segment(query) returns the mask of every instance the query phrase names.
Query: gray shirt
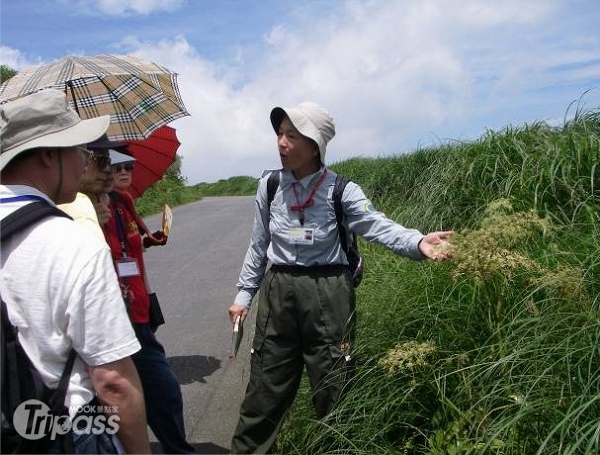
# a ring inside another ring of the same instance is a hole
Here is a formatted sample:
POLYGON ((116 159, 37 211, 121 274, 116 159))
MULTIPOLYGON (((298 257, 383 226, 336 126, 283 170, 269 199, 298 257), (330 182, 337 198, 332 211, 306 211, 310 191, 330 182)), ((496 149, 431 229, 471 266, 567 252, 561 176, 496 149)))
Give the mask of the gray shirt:
MULTIPOLYGON (((251 241, 244 260, 237 285, 238 291, 233 303, 248 307, 258 290, 269 260, 274 264, 312 266, 348 263, 338 237, 338 232, 332 195, 337 173, 323 167, 319 171, 297 180, 290 171, 281 171, 280 183, 269 210, 268 203, 267 186, 268 174, 260 179, 255 201, 255 215, 251 241), (314 203, 304 209, 304 223, 302 224, 299 210, 292 210, 293 206, 302 205, 309 197, 325 171, 325 177, 313 195, 314 203)), ((381 212, 377 211, 359 186, 349 181, 342 195, 342 204, 349 229, 369 241, 373 241, 403 256, 417 260, 424 259, 417 246, 424 235, 415 229, 408 229, 390 220, 381 212)))

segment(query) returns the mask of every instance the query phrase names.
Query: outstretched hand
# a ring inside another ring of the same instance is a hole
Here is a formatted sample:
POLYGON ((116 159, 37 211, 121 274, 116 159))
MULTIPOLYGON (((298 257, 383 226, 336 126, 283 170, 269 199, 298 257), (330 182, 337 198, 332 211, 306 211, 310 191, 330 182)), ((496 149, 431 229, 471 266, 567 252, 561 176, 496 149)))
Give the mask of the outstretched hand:
POLYGON ((424 257, 437 261, 442 261, 452 256, 449 250, 450 243, 446 239, 453 235, 455 231, 436 231, 425 235, 419 244, 419 250, 424 257))

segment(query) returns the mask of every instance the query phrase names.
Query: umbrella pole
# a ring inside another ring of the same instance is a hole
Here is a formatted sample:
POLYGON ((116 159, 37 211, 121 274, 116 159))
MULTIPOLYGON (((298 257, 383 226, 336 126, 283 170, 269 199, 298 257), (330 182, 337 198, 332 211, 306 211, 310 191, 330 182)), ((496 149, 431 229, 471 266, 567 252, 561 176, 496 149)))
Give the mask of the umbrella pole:
POLYGON ((67 81, 66 84, 69 87, 71 94, 73 102, 74 108, 78 115, 79 115, 79 111, 77 106, 76 101, 73 84, 72 81, 67 81))

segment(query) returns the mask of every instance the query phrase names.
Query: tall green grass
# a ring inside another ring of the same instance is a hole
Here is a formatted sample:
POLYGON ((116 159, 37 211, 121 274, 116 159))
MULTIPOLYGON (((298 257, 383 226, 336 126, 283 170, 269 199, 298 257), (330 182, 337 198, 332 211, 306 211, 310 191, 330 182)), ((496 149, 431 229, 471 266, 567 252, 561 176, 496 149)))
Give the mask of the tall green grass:
POLYGON ((598 454, 600 450, 600 111, 582 111, 559 128, 541 122, 487 133, 476 142, 450 144, 390 158, 348 160, 331 167, 359 183, 378 207, 399 223, 425 231, 454 228, 453 259, 442 263, 410 262, 372 244, 360 243, 367 263, 364 282, 358 289, 358 337, 355 348, 357 371, 336 409, 325 420, 315 420, 306 381, 278 440, 276 451, 288 454, 598 454))

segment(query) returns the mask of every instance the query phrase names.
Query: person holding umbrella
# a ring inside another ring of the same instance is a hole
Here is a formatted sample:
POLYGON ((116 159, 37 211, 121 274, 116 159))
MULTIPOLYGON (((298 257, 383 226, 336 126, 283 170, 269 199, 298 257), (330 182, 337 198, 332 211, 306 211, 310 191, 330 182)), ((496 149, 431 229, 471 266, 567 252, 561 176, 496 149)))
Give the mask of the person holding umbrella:
POLYGON ((128 191, 132 182, 132 176, 136 159, 134 157, 125 155, 125 154, 114 151, 111 153, 112 163, 112 170, 114 178, 114 189, 123 192, 128 191))
MULTIPOLYGON (((105 136, 87 145, 92 152, 90 163, 87 168, 79 188, 82 195, 75 204, 66 204, 61 207, 77 221, 100 231, 101 238, 110 247, 118 277, 114 280, 120 285, 123 298, 122 305, 128 309, 129 317, 142 348, 136 357, 132 358, 141 379, 145 396, 148 403, 146 408, 148 423, 159 440, 165 453, 193 453, 194 449, 185 440, 182 411, 183 407, 181 394, 178 382, 166 360, 164 349, 156 339, 153 333, 148 333, 150 305, 153 299, 157 302, 155 295, 150 293, 142 255, 141 229, 148 230, 135 210, 131 197, 127 194, 113 192, 114 177, 111 164, 118 166, 135 161, 133 157, 117 151, 115 147, 123 150, 124 143, 111 141, 105 136), (135 276, 122 276, 121 269, 127 265, 122 260, 122 244, 126 249, 127 255, 136 265, 138 272, 135 276), (110 234, 128 232, 123 238, 110 234), (90 216, 88 206, 93 204, 94 212, 90 216), (132 228, 140 225, 140 229, 132 228)), ((160 244, 160 240, 155 239, 153 244, 160 244)), ((156 331, 156 327, 151 327, 150 332, 156 331)))
POLYGON ((143 245, 145 249, 151 246, 166 245, 168 238, 163 231, 159 230, 152 233, 148 228, 143 220, 136 211, 133 198, 129 192, 129 188, 131 187, 134 164, 137 160, 133 157, 123 152, 127 149, 127 146, 119 147, 121 152, 115 149, 110 149, 112 181, 108 180, 110 186, 127 205, 130 212, 135 215, 135 220, 143 236, 143 245))
MULTIPOLYGON (((78 408, 113 409, 120 419, 117 435, 127 453, 150 453, 143 395, 139 377, 130 356, 141 348, 128 320, 107 244, 67 217, 55 215, 46 217, 1 242, 2 264, 0 290, 11 324, 18 328, 18 337, 30 360, 47 387, 55 388, 72 350, 77 352, 64 403, 73 422, 78 415, 78 408)), ((64 92, 55 90, 43 90, 0 106, 0 140, 0 216, 2 223, 18 211, 33 208, 50 208, 74 200, 90 158, 85 144, 96 139, 105 132, 109 122, 108 116, 83 121, 68 104, 64 92)), ((61 452, 62 448, 56 445, 48 449, 56 453, 118 453, 107 428, 94 419, 86 431, 70 432, 72 452, 61 452)), ((2 440, 2 450, 9 451, 7 441, 2 440)), ((2 405, 4 412, 6 402, 3 395, 2 405)), ((109 412, 104 418, 113 418, 109 412)))
MULTIPOLYGON (((147 403, 146 409, 148 424, 161 444, 164 453, 195 453, 194 449, 186 440, 183 413, 183 400, 178 379, 167 361, 164 348, 154 334, 158 326, 153 326, 151 315, 152 304, 157 304, 156 294, 151 293, 148 283, 143 254, 143 240, 138 222, 139 216, 135 211, 131 197, 124 193, 113 191, 114 180, 112 174, 104 188, 105 196, 108 195, 108 208, 111 215, 107 222, 102 226, 106 240, 110 248, 124 299, 128 310, 130 320, 142 349, 132 357, 140 377, 147 403)), ((131 157, 111 149, 110 153, 115 167, 133 161, 131 157)))
POLYGON ((110 218, 110 214, 105 202, 101 201, 105 193, 104 189, 106 180, 111 176, 111 159, 107 149, 103 148, 96 148, 92 149, 91 146, 104 143, 108 140, 105 135, 87 146, 90 151, 91 155, 90 161, 82 178, 76 198, 72 203, 62 204, 58 207, 68 214, 76 221, 86 226, 100 238, 104 241, 104 235, 101 226, 110 218))

